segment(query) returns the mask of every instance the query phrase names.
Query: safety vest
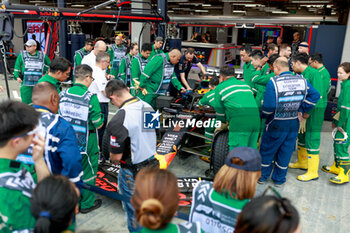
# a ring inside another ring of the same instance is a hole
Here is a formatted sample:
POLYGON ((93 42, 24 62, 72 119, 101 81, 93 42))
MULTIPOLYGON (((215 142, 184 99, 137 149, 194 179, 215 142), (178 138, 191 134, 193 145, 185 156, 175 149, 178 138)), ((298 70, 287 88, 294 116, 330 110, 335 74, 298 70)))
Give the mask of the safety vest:
POLYGON ((69 93, 68 94, 68 89, 60 93, 60 100, 59 111, 61 116, 66 120, 71 123, 76 134, 79 148, 82 154, 87 154, 87 145, 89 132, 88 127, 88 120, 90 100, 93 94, 93 93, 87 91, 81 96, 69 93))
POLYGON ((283 74, 282 75, 273 77, 272 81, 275 87, 276 93, 276 108, 275 112, 274 119, 279 120, 287 120, 296 119, 298 116, 298 111, 307 94, 307 82, 301 75, 283 74))
POLYGON ((74 60, 74 67, 78 66, 77 65, 75 62, 75 57, 79 54, 81 57, 81 59, 85 58, 83 57, 89 54, 91 52, 88 52, 82 49, 78 49, 80 50, 75 51, 74 60))
POLYGON ((23 85, 26 86, 34 86, 42 76, 43 74, 44 62, 45 56, 43 52, 41 51, 37 51, 37 56, 31 56, 28 52, 23 50, 21 53, 25 68, 24 70, 23 79, 23 85))
POLYGON ((166 55, 163 53, 160 54, 156 56, 162 56, 163 58, 163 72, 162 79, 159 85, 157 91, 156 89, 156 94, 163 95, 165 95, 169 87, 174 71, 174 65, 170 63, 167 59, 166 55))
POLYGON ((15 173, 9 172, 0 173, 0 187, 2 187, 13 190, 20 191, 23 195, 28 197, 31 198, 32 191, 33 191, 36 186, 35 182, 31 174, 27 170, 24 166, 22 169, 15 173))
MULTIPOLYGON (((52 140, 56 140, 53 136, 49 134, 50 130, 55 126, 59 119, 59 116, 55 114, 52 114, 48 112, 44 112, 42 113, 41 114, 40 121, 42 125, 45 130, 45 136, 46 140, 50 141, 52 140)), ((32 150, 33 148, 31 144, 26 151, 18 155, 16 159, 17 160, 29 165, 33 165, 34 163, 33 159, 32 158, 32 150)), ((44 154, 44 158, 47 164, 49 170, 52 175, 52 169, 49 162, 48 151, 52 149, 49 145, 51 143, 46 143, 44 154)))
POLYGON ((123 58, 125 59, 126 67, 126 86, 130 87, 131 85, 131 61, 132 57, 130 60, 129 55, 127 55, 123 58))
POLYGON ((216 191, 212 188, 212 183, 207 181, 202 181, 197 184, 195 189, 194 194, 192 198, 192 204, 189 222, 195 222, 197 221, 201 223, 201 228, 206 232, 212 232, 233 233, 238 215, 241 211, 241 209, 237 209, 212 199, 212 193, 216 191))
POLYGON ((125 55, 126 49, 124 46, 119 47, 118 48, 116 44, 114 44, 111 46, 114 56, 114 58, 112 62, 112 69, 117 69, 119 68, 119 64, 121 60, 125 55))

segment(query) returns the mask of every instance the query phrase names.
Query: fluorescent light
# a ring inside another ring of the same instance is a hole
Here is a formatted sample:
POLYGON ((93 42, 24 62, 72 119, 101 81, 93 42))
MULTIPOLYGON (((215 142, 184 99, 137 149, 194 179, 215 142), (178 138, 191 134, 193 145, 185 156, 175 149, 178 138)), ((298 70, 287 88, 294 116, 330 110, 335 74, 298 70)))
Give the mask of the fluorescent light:
POLYGON ((85 5, 77 4, 75 4, 70 6, 74 7, 85 7, 85 5))
POLYGON ((328 3, 331 1, 309 1, 311 0, 307 1, 308 0, 302 1, 293 1, 295 0, 291 1, 291 3, 297 3, 301 4, 301 3, 316 4, 321 4, 328 3))
POLYGON ((210 7, 212 5, 210 4, 202 4, 203 7, 210 7))
POLYGON ((286 11, 272 11, 273 14, 288 14, 288 12, 286 11))
POLYGON ((207 10, 195 10, 195 12, 210 12, 207 10))
POLYGON ((246 13, 246 11, 242 10, 233 10, 233 13, 246 13))
POLYGON ((170 13, 174 13, 174 11, 173 10, 169 10, 166 12, 170 13))

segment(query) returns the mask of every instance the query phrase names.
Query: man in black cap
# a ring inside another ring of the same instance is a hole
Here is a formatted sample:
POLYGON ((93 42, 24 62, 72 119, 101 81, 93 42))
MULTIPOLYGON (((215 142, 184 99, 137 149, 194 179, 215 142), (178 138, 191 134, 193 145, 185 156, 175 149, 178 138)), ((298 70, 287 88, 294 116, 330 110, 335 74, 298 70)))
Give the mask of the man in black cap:
POLYGON ((154 40, 154 45, 152 47, 152 51, 148 59, 149 60, 151 60, 153 57, 154 56, 158 54, 164 53, 163 49, 162 51, 163 42, 164 44, 164 39, 161 37, 156 37, 155 42, 154 40))

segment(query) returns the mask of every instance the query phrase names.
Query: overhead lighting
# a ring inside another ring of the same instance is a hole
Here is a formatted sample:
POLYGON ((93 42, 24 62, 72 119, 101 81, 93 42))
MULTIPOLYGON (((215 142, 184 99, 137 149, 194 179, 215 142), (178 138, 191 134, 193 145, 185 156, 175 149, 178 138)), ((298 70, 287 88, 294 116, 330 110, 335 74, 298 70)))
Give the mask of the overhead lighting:
POLYGON ((243 4, 247 7, 257 7, 261 6, 261 4, 243 4))
POLYGON ((273 14, 288 14, 288 12, 286 11, 272 11, 273 14))
POLYGON ((207 10, 195 10, 195 12, 210 12, 207 10))
POLYGON ((79 4, 75 4, 70 6, 74 7, 85 7, 85 5, 79 4))
POLYGON ((246 11, 242 10, 233 10, 233 13, 246 13, 246 11))
POLYGON ((167 13, 174 13, 174 11, 172 10, 168 10, 167 13))
POLYGON ((29 3, 45 3, 48 1, 40 0, 30 0, 29 3))
POLYGON ((203 7, 210 7, 212 5, 210 4, 202 4, 203 7))
POLYGON ((297 1, 294 0, 290 2, 292 3, 296 3, 303 4, 301 3, 316 4, 321 4, 330 3, 330 2, 329 0, 327 1, 309 1, 311 0, 307 1, 308 0, 302 1, 297 1))

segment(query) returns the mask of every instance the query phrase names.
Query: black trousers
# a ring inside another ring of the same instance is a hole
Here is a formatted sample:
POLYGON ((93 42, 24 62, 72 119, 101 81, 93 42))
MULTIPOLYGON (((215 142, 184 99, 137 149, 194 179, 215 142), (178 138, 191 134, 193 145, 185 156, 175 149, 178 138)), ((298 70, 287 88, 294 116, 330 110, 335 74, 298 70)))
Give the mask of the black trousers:
POLYGON ((102 150, 102 143, 103 135, 107 125, 108 118, 108 114, 109 108, 108 103, 100 103, 101 112, 104 118, 104 122, 103 126, 99 129, 98 130, 98 139, 99 143, 100 151, 102 150))

